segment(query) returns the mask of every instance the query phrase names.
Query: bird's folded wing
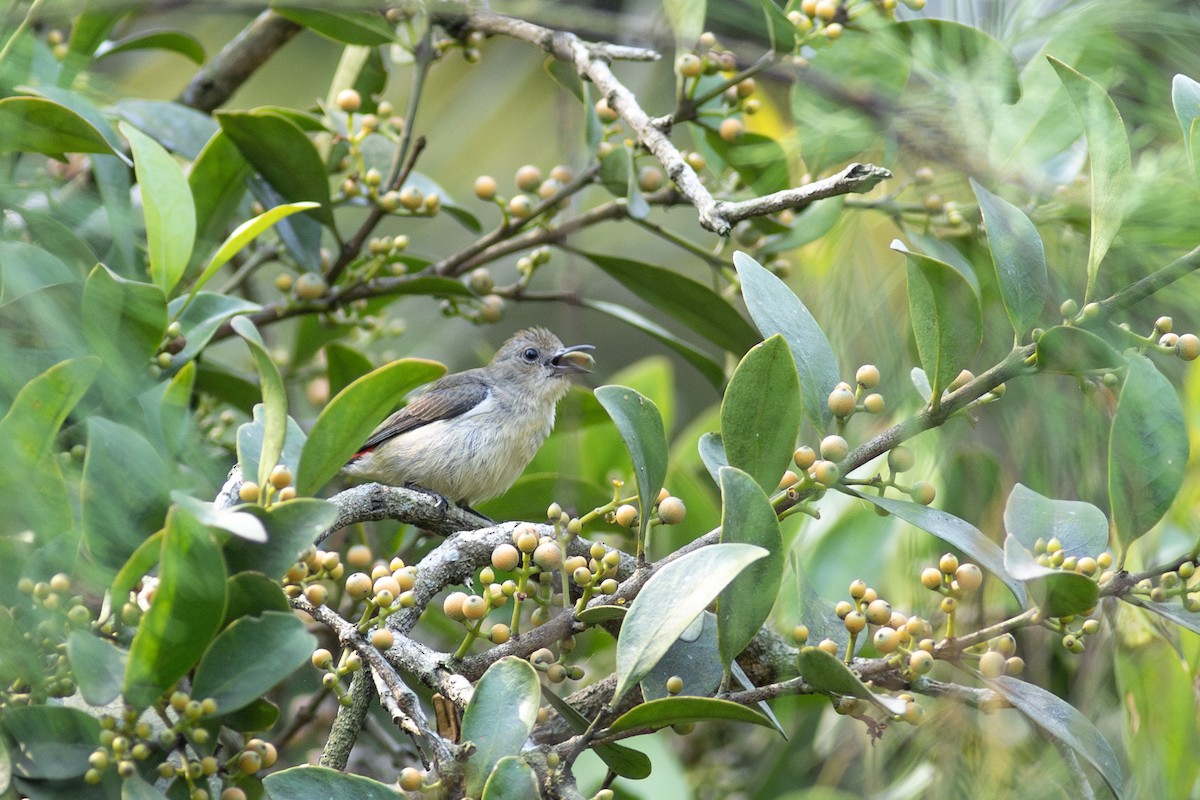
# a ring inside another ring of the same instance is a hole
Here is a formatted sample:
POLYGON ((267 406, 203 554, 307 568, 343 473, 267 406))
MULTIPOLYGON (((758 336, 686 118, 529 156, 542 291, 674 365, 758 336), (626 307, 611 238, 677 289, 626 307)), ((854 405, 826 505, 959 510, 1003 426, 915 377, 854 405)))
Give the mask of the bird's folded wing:
POLYGON ((383 421, 368 438, 355 456, 368 452, 394 437, 436 421, 460 416, 480 404, 488 395, 488 387, 477 377, 468 372, 447 376, 436 383, 427 391, 383 421))

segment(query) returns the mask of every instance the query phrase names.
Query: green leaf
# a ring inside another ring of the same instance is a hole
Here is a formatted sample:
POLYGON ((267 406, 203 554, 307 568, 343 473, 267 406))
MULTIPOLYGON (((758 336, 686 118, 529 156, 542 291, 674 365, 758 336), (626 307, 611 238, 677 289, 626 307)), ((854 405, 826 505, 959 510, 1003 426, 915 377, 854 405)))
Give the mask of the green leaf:
POLYGON ((324 346, 326 367, 326 373, 331 393, 335 396, 355 380, 362 377, 372 371, 375 367, 372 361, 357 349, 333 342, 324 346))
POLYGON ((841 218, 845 203, 843 197, 832 197, 812 202, 802 211, 797 216, 789 231, 767 240, 761 249, 760 253, 767 256, 795 249, 821 238, 828 233, 841 218))
POLYGON ((782 335, 775 334, 746 353, 734 372, 721 403, 721 440, 729 464, 749 474, 767 494, 775 491, 785 470, 791 465, 802 417, 801 389, 793 357, 782 335))
POLYGON ((640 512, 638 542, 639 553, 644 542, 650 519, 650 511, 656 502, 666 476, 668 447, 662 419, 654 402, 629 387, 611 385, 598 387, 593 393, 612 418, 630 454, 638 489, 640 512))
POLYGON ((728 466, 728 460, 720 433, 712 432, 706 432, 700 436, 697 442, 697 450, 702 462, 714 481, 719 484, 719 469, 724 466, 728 466))
POLYGON ((847 493, 860 498, 935 536, 950 545, 957 548, 1004 583, 1024 607, 1026 600, 1026 594, 1020 580, 1009 574, 1005 567, 1005 556, 1002 550, 979 530, 965 521, 944 511, 915 503, 846 489, 847 493))
POLYGON ((103 111, 78 92, 56 86, 36 86, 34 87, 21 87, 21 91, 44 98, 60 105, 80 116, 103 136, 114 156, 122 161, 128 168, 134 165, 124 154, 124 143, 103 111))
POLYGON ((676 676, 683 680, 682 695, 707 697, 713 695, 720 687, 726 673, 719 651, 717 615, 706 610, 696 617, 671 645, 654 666, 638 684, 644 701, 651 701, 671 696, 667 689, 667 680, 676 676))
POLYGON ((577 614, 576 619, 584 625, 596 625, 604 622, 623 619, 628 612, 628 606, 606 605, 601 605, 588 608, 577 614))
POLYGON ((258 330, 247 317, 236 317, 231 322, 232 329, 247 342, 259 373, 264 407, 263 418, 264 431, 257 472, 257 482, 262 487, 266 487, 271 470, 278 464, 283 449, 287 428, 287 397, 280 372, 269 354, 258 330))
POLYGON ((184 509, 199 522, 207 527, 223 531, 251 542, 262 543, 268 540, 267 532, 258 518, 236 506, 218 508, 210 501, 193 497, 181 491, 171 491, 171 498, 174 504, 184 509))
POLYGON ((906 704, 897 698, 873 693, 842 660, 814 646, 802 646, 797 656, 797 666, 804 681, 817 690, 835 694, 856 697, 867 700, 889 715, 903 714, 906 704))
POLYGON ((622 305, 605 301, 583 298, 581 305, 612 317, 646 333, 673 350, 694 366, 714 386, 719 388, 723 385, 725 377, 723 368, 709 357, 655 322, 622 305))
POLYGON ((533 770, 524 760, 517 756, 505 756, 497 762, 487 780, 483 790, 482 800, 526 800, 540 796, 539 782, 533 770))
POLYGON ((1020 209, 988 191, 971 178, 971 184, 983 215, 988 240, 1005 308, 1018 339, 1024 335, 1036 322, 1044 306, 1047 287, 1047 270, 1043 243, 1033 223, 1020 209))
POLYGON ((1200 118, 1200 83, 1182 74, 1176 74, 1172 81, 1172 104, 1183 134, 1184 148, 1188 155, 1194 174, 1200 177, 1200 164, 1196 160, 1198 148, 1195 140, 1196 120, 1200 118))
POLYGON ((227 582, 227 603, 222 630, 234 621, 243 617, 259 617, 266 611, 290 613, 290 607, 279 583, 261 572, 244 571, 231 575, 227 582))
MULTIPOLYGON (((798 622, 806 626, 809 632, 808 642, 816 643, 828 638, 837 643, 839 652, 846 652, 849 642, 849 633, 843 623, 837 618, 834 603, 824 598, 817 592, 793 549, 788 555, 788 564, 796 577, 792 596, 786 594, 780 598, 780 603, 792 603, 781 607, 793 608, 797 613, 798 622)), ((860 650, 865 643, 865 637, 857 637, 855 651, 860 650)))
POLYGON ((136 33, 114 42, 107 42, 96 50, 95 56, 96 60, 115 54, 140 50, 165 50, 177 53, 199 65, 205 62, 205 51, 202 44, 193 36, 179 31, 163 30, 153 30, 136 33))
POLYGON ((139 773, 135 772, 128 778, 122 778, 120 782, 121 800, 169 800, 167 795, 141 777, 139 773))
POLYGON ((157 142, 127 123, 121 123, 118 128, 130 143, 135 165, 135 172, 141 191, 151 278, 168 297, 182 276, 191 256, 196 234, 196 217, 191 192, 182 170, 171 155, 157 142))
POLYGON ((141 620, 131 646, 123 690, 126 701, 135 708, 142 709, 156 701, 198 661, 221 623, 226 601, 226 570, 220 551, 207 530, 189 515, 174 508, 168 516, 159 562, 159 583, 149 609, 141 620))
POLYGON ((982 316, 978 297, 969 283, 958 270, 943 261, 910 251, 896 239, 891 248, 905 255, 908 263, 907 276, 910 319, 921 363, 931 383, 931 407, 936 408, 940 402, 941 393, 957 376, 974 354, 982 339, 982 316))
POLYGON ((110 642, 88 632, 76 628, 68 637, 67 654, 76 683, 83 698, 89 704, 95 706, 107 705, 120 694, 129 652, 119 648, 110 642))
POLYGON ((1095 607, 1098 600, 1099 590, 1096 581, 1079 573, 1042 567, 1013 535, 1009 534, 1005 540, 1004 553, 1005 567, 1009 575, 1024 582, 1034 603, 1048 617, 1061 617, 1083 613, 1095 607))
POLYGON ((716 720, 731 722, 743 722, 774 728, 768 717, 753 709, 731 701, 706 697, 678 696, 659 699, 640 704, 616 719, 610 726, 611 731, 618 732, 648 727, 658 729, 678 724, 716 720))
POLYGON ((240 510, 258 517, 267 531, 267 543, 260 543, 241 538, 232 539, 225 543, 224 552, 231 574, 253 569, 276 579, 280 579, 302 552, 313 544, 316 540, 337 518, 337 507, 322 499, 310 498, 296 498, 285 502, 278 502, 266 509, 259 506, 240 506, 240 510))
POLYGON ((356 380, 336 395, 324 408, 311 429, 303 450, 295 480, 296 491, 303 496, 317 491, 337 473, 355 453, 378 424, 396 408, 399 399, 415 388, 446 374, 445 366, 436 362, 420 359, 400 359, 377 369, 356 380))
POLYGON ((65 153, 93 153, 116 154, 101 132, 79 114, 58 103, 39 97, 17 96, 0 100, 0 152, 35 152, 65 161, 65 153))
MULTIPOLYGON (((261 454, 265 433, 265 415, 263 403, 254 403, 251 410, 252 421, 239 426, 236 435, 238 462, 243 471, 243 475, 252 477, 258 474, 261 454)), ((296 421, 289 416, 286 420, 286 432, 284 437, 283 448, 277 463, 286 466, 295 474, 298 469, 300 457, 306 438, 296 421)), ((258 390, 251 385, 247 384, 256 395, 258 390)))
POLYGON ((324 224, 333 229, 334 220, 330 204, 329 182, 322 159, 306 133, 291 120, 270 111, 251 111, 247 112, 220 112, 215 115, 224 132, 258 173, 286 199, 293 202, 313 201, 321 206, 312 212, 324 224))
POLYGON ((15 681, 20 680, 32 686, 44 679, 43 667, 38 653, 15 620, 11 610, 5 606, 0 606, 0 646, 5 654, 4 658, 0 660, 0 678, 6 686, 15 681))
POLYGON ((1159 615, 1181 627, 1200 634, 1200 612, 1189 612, 1180 602, 1154 602, 1134 594, 1120 595, 1121 600, 1149 612, 1159 615))
MULTIPOLYGON (((759 133, 745 132, 734 142, 726 142, 716 131, 705 129, 705 141, 718 157, 736 172, 743 183, 760 196, 784 190, 790 188, 789 159, 782 146, 775 139, 759 133)), ((765 3, 773 4, 773 0, 759 0, 765 3)))
POLYGON ((497 762, 505 756, 515 756, 520 752, 535 725, 541 694, 537 673, 527 661, 514 657, 506 657, 491 665, 476 684, 474 693, 463 715, 460 741, 473 743, 477 748, 466 764, 466 794, 478 795, 497 762))
POLYGON ((392 787, 368 778, 323 767, 306 765, 282 770, 266 776, 262 781, 270 800, 313 800, 318 797, 327 800, 403 800, 404 795, 392 787))
POLYGON ((766 494, 750 475, 734 467, 722 467, 719 473, 722 497, 721 541, 756 545, 768 551, 768 556, 750 565, 733 579, 717 599, 718 640, 722 662, 727 668, 753 639, 770 614, 782 580, 784 565, 783 542, 775 512, 766 494))
POLYGON ((748 565, 769 555, 767 551, 754 545, 723 543, 705 547, 687 554, 658 569, 645 584, 624 620, 616 649, 617 680, 612 703, 616 704, 627 691, 643 679, 704 608, 748 565))
POLYGON ((170 319, 180 321, 185 342, 184 349, 177 354, 174 363, 183 364, 195 358, 223 324, 235 315, 253 313, 262 307, 258 304, 233 295, 227 295, 210 292, 200 292, 189 302, 186 296, 177 297, 168 304, 170 319))
POLYGON ((951 20, 931 18, 917 18, 896 23, 895 30, 909 45, 914 60, 943 77, 951 80, 964 75, 976 76, 971 86, 978 86, 989 95, 990 105, 998 103, 1012 104, 1021 97, 1021 86, 1016 61, 1005 46, 979 28, 951 20))
POLYGON ((395 32, 381 13, 371 10, 324 8, 306 4, 271 2, 270 7, 276 12, 294 22, 334 41, 352 45, 366 45, 371 46, 389 44, 395 41, 395 32))
POLYGON ((1122 551, 1156 524, 1172 504, 1182 484, 1188 460, 1189 448, 1188 428, 1177 392, 1149 359, 1133 354, 1121 392, 1110 434, 1108 456, 1108 492, 1114 530, 1122 551))
POLYGON ((261 616, 236 619, 212 641, 196 669, 192 692, 195 697, 216 699, 219 715, 238 710, 267 692, 306 662, 317 645, 317 639, 306 631, 303 622, 290 612, 264 611, 261 616))
POLYGON ((239 225, 227 238, 196 280, 189 294, 189 298, 194 296, 207 281, 236 254, 278 221, 300 211, 316 208, 318 204, 311 202, 301 202, 277 206, 239 225))
POLYGON ((1036 347, 1036 357, 1038 369, 1045 372, 1071 374, 1077 374, 1100 369, 1116 369, 1125 364, 1124 358, 1108 343, 1092 332, 1076 327, 1059 325, 1046 330, 1038 340, 1036 347))
POLYGON ((627 289, 660 311, 669 315, 723 349, 735 354, 742 354, 758 342, 759 338, 753 329, 731 305, 713 290, 676 272, 639 261, 585 252, 581 253, 627 289))
POLYGON ((227 135, 219 129, 208 141, 193 162, 188 174, 188 179, 196 210, 197 224, 197 255, 205 253, 225 236, 226 231, 236 215, 247 189, 246 180, 253 174, 253 170, 227 135))
POLYGON ((742 293, 753 321, 764 338, 768 338, 779 332, 786 340, 796 364, 805 414, 818 432, 824 432, 832 416, 827 403, 828 396, 839 381, 837 362, 827 338, 805 306, 784 282, 745 253, 735 252, 733 260, 742 284, 742 293))
POLYGON ((1030 550, 1039 538, 1046 542, 1053 538, 1058 539, 1066 556, 1095 556, 1106 547, 1108 539, 1108 520, 1100 509, 1086 502, 1054 499, 1045 497, 1017 482, 1010 493, 1003 515, 1005 530, 1030 550))
POLYGON ((796 28, 787 17, 782 8, 772 0, 759 0, 759 4, 764 16, 767 34, 773 51, 778 54, 790 54, 795 47, 796 33, 796 28))
MULTIPOLYGON (((634 780, 640 780, 650 776, 652 769, 651 761, 644 753, 622 745, 609 743, 591 745, 591 749, 618 775, 634 780)), ((589 721, 564 700, 548 690, 543 696, 558 712, 575 732, 584 733, 589 726, 589 721)))
POLYGON ((177 102, 126 97, 113 104, 110 109, 134 127, 151 137, 169 151, 189 161, 194 161, 219 130, 217 123, 207 114, 177 102))
POLYGON ((1004 697, 1036 726, 1052 738, 1065 744, 1085 758, 1098 772, 1118 798, 1124 797, 1124 780, 1121 766, 1110 746, 1093 723, 1066 701, 1039 687, 1009 676, 1002 676, 989 682, 990 686, 1004 697))
POLYGON ((1114 103, 1098 84, 1052 56, 1046 56, 1057 73, 1082 120, 1089 151, 1091 196, 1091 228, 1085 301, 1091 300, 1094 295, 1099 268, 1123 220, 1130 185, 1131 159, 1129 143, 1122 119, 1114 103))
POLYGON ((82 302, 83 332, 90 350, 101 358, 114 379, 121 384, 118 388, 126 392, 147 374, 147 365, 161 345, 167 324, 167 304, 165 295, 159 286, 129 280, 117 275, 102 264, 96 264, 86 280, 82 302))
POLYGON ((134 588, 139 580, 150 572, 156 565, 161 554, 162 544, 165 531, 161 529, 148 537, 140 544, 114 577, 111 584, 110 593, 112 597, 126 597, 134 588))
POLYGON ((692 49, 700 35, 704 30, 707 7, 706 0, 664 0, 663 5, 668 21, 673 32, 676 49, 681 52, 692 49))
POLYGON ((18 777, 36 779, 65 779, 82 775, 88 767, 88 756, 96 749, 100 728, 97 720, 81 710, 62 706, 34 705, 8 707, 0 721, 4 731, 20 746, 12 752, 12 771, 18 777))

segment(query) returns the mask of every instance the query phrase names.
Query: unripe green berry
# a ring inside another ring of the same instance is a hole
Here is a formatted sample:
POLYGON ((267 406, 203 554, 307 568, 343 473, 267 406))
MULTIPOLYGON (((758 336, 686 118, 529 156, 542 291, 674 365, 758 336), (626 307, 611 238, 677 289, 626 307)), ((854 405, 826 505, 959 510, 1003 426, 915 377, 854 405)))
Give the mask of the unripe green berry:
POLYGON ((840 473, 837 464, 832 461, 826 460, 816 461, 811 472, 812 479, 826 487, 833 486, 838 480, 840 473))
POLYGON ((909 658, 909 667, 910 671, 917 675, 924 675, 931 671, 934 664, 934 659, 931 653, 921 650, 917 650, 912 653, 909 658))
POLYGON ((1003 675, 1005 671, 1006 659, 1003 653, 993 650, 982 655, 979 662, 979 669, 980 673, 984 678, 993 679, 1003 675))
POLYGON ((910 489, 910 496, 914 502, 920 505, 930 505, 936 497, 936 491, 934 486, 928 481, 921 480, 915 482, 910 489))
POLYGON ((666 689, 669 694, 676 695, 680 693, 684 686, 684 681, 679 675, 673 675, 666 680, 666 689))
POLYGON ((915 455, 911 449, 902 445, 898 445, 889 451, 887 460, 889 468, 895 473, 901 473, 907 471, 912 468, 915 462, 915 455))

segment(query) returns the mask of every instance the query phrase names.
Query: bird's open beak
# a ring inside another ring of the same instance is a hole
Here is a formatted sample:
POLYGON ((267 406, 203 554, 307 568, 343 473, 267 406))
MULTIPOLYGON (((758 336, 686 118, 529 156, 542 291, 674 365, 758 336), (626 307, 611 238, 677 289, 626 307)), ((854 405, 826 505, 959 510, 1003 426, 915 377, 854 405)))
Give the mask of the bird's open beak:
POLYGON ((553 354, 549 360, 549 364, 561 374, 576 372, 589 373, 595 361, 588 351, 594 350, 594 346, 585 344, 562 348, 553 354))

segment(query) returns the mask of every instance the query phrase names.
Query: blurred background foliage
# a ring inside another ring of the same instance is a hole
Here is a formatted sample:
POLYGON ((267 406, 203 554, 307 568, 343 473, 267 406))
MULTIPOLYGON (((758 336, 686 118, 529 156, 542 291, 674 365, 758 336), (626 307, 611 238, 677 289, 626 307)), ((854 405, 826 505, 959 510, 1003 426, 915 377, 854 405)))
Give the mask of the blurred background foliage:
MULTIPOLYGON (((1198 244, 1197 187, 1171 103, 1171 75, 1200 76, 1200 9, 1186 0, 1024 0, 930 1, 919 17, 955 20, 987 33, 999 47, 964 60, 937 41, 909 49, 879 31, 851 30, 804 66, 777 66, 757 76, 762 110, 744 120, 748 130, 780 141, 794 182, 834 171, 852 159, 881 164, 896 174, 883 191, 820 202, 799 218, 817 229, 812 237, 766 236, 745 225, 728 241, 699 230, 690 207, 652 210, 650 221, 724 260, 746 248, 785 277, 827 333, 847 381, 860 363, 878 365, 889 413, 865 423, 857 417, 848 439, 858 444, 922 405, 908 372, 918 362, 909 327, 902 257, 888 247, 893 238, 950 261, 972 275, 983 298, 985 333, 976 372, 1007 354, 1012 341, 967 178, 974 177, 1031 213, 1046 244, 1051 284, 1043 324, 1053 324, 1059 301, 1082 296, 1088 241, 1087 152, 1080 123, 1044 56, 1050 53, 1105 86, 1124 118, 1135 158, 1126 220, 1103 268, 1099 297, 1128 284, 1198 244)), ((644 782, 617 781, 618 796, 643 798, 1077 797, 1062 758, 1017 714, 980 715, 950 703, 932 703, 924 725, 871 740, 857 721, 832 714, 825 700, 784 697, 774 705, 789 740, 765 730, 704 724, 687 738, 665 733, 641 740, 654 759, 655 774, 644 782)), ((338 330, 338 341, 377 365, 408 354, 442 360, 453 370, 479 365, 511 331, 544 324, 566 341, 596 344, 597 382, 628 384, 657 402, 667 425, 673 455, 667 484, 689 507, 687 523, 655 534, 653 553, 663 555, 720 523, 719 496, 696 452, 699 435, 719 428, 720 391, 676 353, 642 332, 563 302, 509 302, 501 321, 485 326, 451 314, 426 295, 372 304, 369 316, 338 330)), ((1074 376, 1013 381, 1003 401, 914 440, 919 472, 938 486, 938 505, 1000 540, 1003 502, 1017 480, 1050 497, 1082 499, 1106 508, 1104 450, 1115 397, 1103 386, 1085 393, 1074 376)), ((1044 630, 1019 634, 1029 680, 1052 689, 1084 711, 1115 744, 1139 797, 1196 796, 1195 680, 1200 646, 1192 632, 1165 632, 1124 605, 1106 634, 1080 658, 1065 653, 1044 630)), ((587 167, 580 104, 548 76, 540 50, 499 38, 486 42, 478 66, 452 53, 433 67, 416 120, 428 143, 417 167, 490 228, 497 211, 471 196, 475 177, 494 174, 506 193, 520 165, 587 167)), ((880 588, 896 607, 927 613, 935 603, 915 578, 944 547, 921 531, 839 496, 822 503, 820 521, 797 515, 783 522, 785 543, 821 595, 838 600, 854 577, 880 588)), ((203 497, 215 493, 233 457, 234 433, 257 397, 247 348, 233 337, 205 348, 201 392, 184 444, 158 451, 176 463, 132 467, 156 492, 138 508, 145 519, 161 518, 169 487, 203 497)), ((583 510, 606 500, 608 479, 627 470, 623 445, 581 391, 562 409, 560 427, 513 492, 482 509, 498 518, 539 518, 550 499, 583 510)), ((613 41, 657 48, 664 64, 616 64, 616 71, 653 115, 675 107, 674 40, 659 2, 625 2, 495 2, 493 10, 613 41)), ((326 97, 343 45, 305 31, 248 80, 222 108, 311 108, 326 97)), ((130 100, 172 101, 195 74, 196 66, 177 52, 137 51, 109 56, 86 74, 85 94, 151 129, 165 120, 138 114, 130 100)), ((325 336, 310 317, 270 325, 263 334, 286 379, 292 415, 307 428, 330 395, 325 336)), ((0 391, 4 407, 48 362, 37 351, 87 350, 51 298, 2 321, 6 351, 0 391)), ((12 161, 0 204, 44 211, 54 220, 103 245, 105 227, 124 223, 96 210, 105 201, 84 189, 39 202, 37 186, 75 179, 71 166, 12 161)), ((732 369, 732 360, 576 255, 557 251, 530 286, 627 305, 732 369)), ((211 57, 251 20, 259 6, 198 1, 152 3, 122 30, 186 29, 211 57)), ((705 283, 718 283, 707 261, 634 224, 599 224, 572 237, 571 248, 662 265, 705 283)), ((59 248, 28 286, 10 267, 22 232, 10 209, 0 242, 5 302, 40 287, 77 282, 101 253, 59 248)), ((1195 540, 1200 483, 1194 463, 1172 512, 1132 553, 1130 566, 1149 564, 1195 540)), ((711 0, 706 26, 747 65, 767 48, 756 2, 711 0)), ((376 233, 409 236, 408 253, 435 260, 470 245, 475 235, 445 214, 430 219, 387 219, 376 233)), ((1200 284, 1190 277, 1119 318, 1142 332, 1162 313, 1174 316, 1181 332, 1196 326, 1200 284)), ((18 537, 5 537, 0 586, 5 602, 30 561, 67 558, 18 537)), ((390 731, 357 750, 350 769, 389 781, 404 759, 390 731)), ((409 528, 386 524, 352 535, 412 561, 431 545, 409 528)), ((89 454, 92 473, 126 470, 140 454, 114 430, 108 453, 89 454)), ((50 31, 67 29, 75 5, 48 3, 32 61, 51 59, 50 31)), ((1182 387, 1192 431, 1200 430, 1200 378, 1177 364, 1159 364, 1182 387)), ((237 288, 255 303, 279 298, 275 280, 291 267, 271 264, 237 288)), ((282 690, 284 728, 316 684, 301 674, 282 690)), ((408 69, 396 66, 379 98, 403 110, 409 99, 408 69)), ((104 413, 152 388, 148 375, 111 386, 104 413)), ((1011 600, 994 584, 972 613, 993 621, 1011 600)), ((63 453, 84 442, 83 419, 75 418, 59 438, 63 453)), ((678 144, 712 154, 712 147, 691 127, 677 131, 678 144)), ((490 266, 498 284, 515 280, 517 253, 490 266)), ((583 787, 599 785, 604 770, 585 760, 577 769, 583 787)), ((612 650, 596 642, 589 669, 604 675, 612 650)), ((608 197, 598 185, 571 200, 581 210, 608 197)), ((321 742, 300 737, 286 753, 292 764, 321 742)), ((353 230, 367 212, 349 207, 338 212, 343 230, 353 230)), ((33 524, 19 507, 4 528, 11 533, 33 524)), ((781 604, 773 621, 789 632, 795 616, 781 604)), ((62 471, 89 474, 89 464, 67 459, 62 471)), ((7 93, 30 77, 0 76, 7 93)))

